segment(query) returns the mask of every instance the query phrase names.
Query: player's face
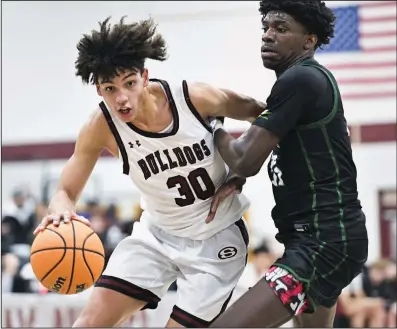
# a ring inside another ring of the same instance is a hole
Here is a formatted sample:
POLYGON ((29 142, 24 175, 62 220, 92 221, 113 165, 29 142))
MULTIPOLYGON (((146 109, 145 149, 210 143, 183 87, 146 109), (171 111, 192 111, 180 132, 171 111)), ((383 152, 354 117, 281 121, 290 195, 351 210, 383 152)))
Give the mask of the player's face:
POLYGON ((314 46, 311 42, 315 41, 315 36, 310 35, 306 32, 304 27, 291 16, 281 11, 270 11, 262 20, 262 27, 263 31, 261 53, 262 60, 265 67, 273 70, 283 67, 285 63, 290 63, 294 58, 298 58, 307 50, 314 46))
POLYGON ((113 78, 106 80, 99 77, 97 87, 98 95, 102 96, 107 104, 114 113, 119 116, 119 118, 125 122, 132 121, 139 113, 144 101, 145 92, 145 88, 148 84, 148 71, 145 69, 142 74, 137 70, 126 70, 121 72, 113 78))

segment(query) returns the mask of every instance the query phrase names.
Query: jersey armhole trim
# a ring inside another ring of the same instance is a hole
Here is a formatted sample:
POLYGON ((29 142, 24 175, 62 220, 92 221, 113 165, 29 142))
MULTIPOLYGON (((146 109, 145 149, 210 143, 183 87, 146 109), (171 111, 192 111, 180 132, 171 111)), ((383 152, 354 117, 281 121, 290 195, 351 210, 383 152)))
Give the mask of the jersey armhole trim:
POLYGON ((182 82, 182 86, 183 94, 185 101, 188 107, 192 113, 201 124, 212 134, 212 131, 211 127, 208 126, 195 107, 191 101, 189 94, 188 88, 186 80, 183 80, 182 82))
POLYGON ((130 169, 129 163, 128 160, 128 156, 124 145, 115 125, 112 119, 104 102, 101 102, 99 105, 114 137, 118 146, 123 162, 123 174, 128 175, 129 175, 130 169))
POLYGON ((339 95, 339 91, 334 80, 327 71, 323 68, 319 66, 310 64, 301 64, 304 66, 310 66, 315 68, 318 69, 324 73, 331 85, 333 92, 333 106, 330 113, 328 115, 321 119, 315 122, 305 125, 299 126, 298 125, 297 130, 304 130, 316 128, 321 126, 326 125, 334 118, 338 110, 338 105, 340 96, 339 95))

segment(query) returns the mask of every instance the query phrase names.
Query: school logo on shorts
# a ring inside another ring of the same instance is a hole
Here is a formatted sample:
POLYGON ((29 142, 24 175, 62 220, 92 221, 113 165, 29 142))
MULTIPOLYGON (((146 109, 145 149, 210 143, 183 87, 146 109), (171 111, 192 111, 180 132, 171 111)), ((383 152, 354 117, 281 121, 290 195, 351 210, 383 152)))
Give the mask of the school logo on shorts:
POLYGON ((225 247, 219 251, 218 256, 219 259, 225 259, 234 257, 237 253, 237 249, 234 247, 225 247))

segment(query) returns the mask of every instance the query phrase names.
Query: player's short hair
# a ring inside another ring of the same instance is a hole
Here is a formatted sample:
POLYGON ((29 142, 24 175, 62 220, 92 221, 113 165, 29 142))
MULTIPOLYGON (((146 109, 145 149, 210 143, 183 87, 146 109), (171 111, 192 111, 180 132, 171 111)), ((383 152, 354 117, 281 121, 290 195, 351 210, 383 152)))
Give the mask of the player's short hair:
POLYGON ((156 25, 152 19, 145 20, 129 24, 124 23, 124 16, 120 19, 119 23, 113 25, 109 24, 110 16, 102 22, 99 22, 100 30, 92 30, 90 34, 85 34, 77 44, 78 53, 78 57, 75 63, 76 72, 76 76, 80 76, 84 83, 90 83, 94 84, 98 83, 98 75, 109 80, 124 70, 135 69, 142 72, 146 58, 163 61, 167 58, 167 49, 165 41, 161 35, 156 32, 156 25))
POLYGON ((324 2, 320 0, 261 0, 259 12, 265 17, 269 11, 281 11, 290 15, 304 26, 310 34, 316 34, 318 41, 315 47, 316 49, 326 44, 329 44, 331 38, 334 36, 335 16, 332 10, 326 6, 324 2))

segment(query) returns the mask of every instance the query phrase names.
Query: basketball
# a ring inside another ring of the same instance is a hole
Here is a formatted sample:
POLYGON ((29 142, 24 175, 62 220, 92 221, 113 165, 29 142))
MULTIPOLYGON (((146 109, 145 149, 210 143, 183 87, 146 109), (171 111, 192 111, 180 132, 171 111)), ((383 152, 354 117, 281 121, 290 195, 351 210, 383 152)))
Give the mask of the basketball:
POLYGON ((104 248, 98 236, 91 228, 76 220, 72 220, 68 223, 62 222, 57 228, 52 224, 48 225, 43 232, 39 233, 32 244, 30 258, 32 268, 37 279, 49 290, 61 294, 75 294, 83 291, 90 287, 99 279, 104 267, 105 257, 104 248))

